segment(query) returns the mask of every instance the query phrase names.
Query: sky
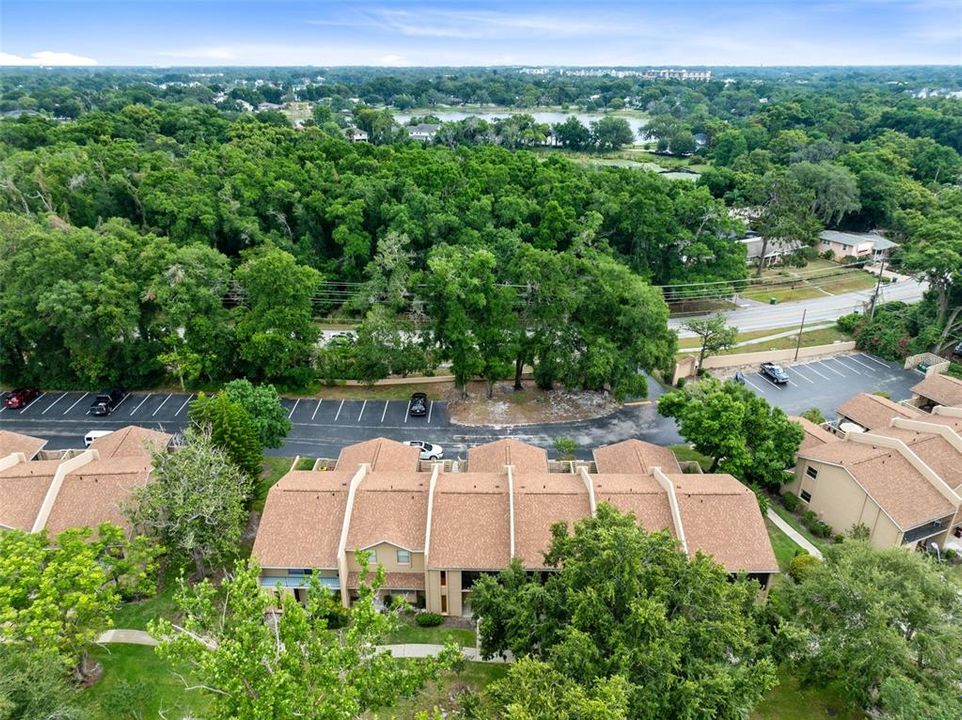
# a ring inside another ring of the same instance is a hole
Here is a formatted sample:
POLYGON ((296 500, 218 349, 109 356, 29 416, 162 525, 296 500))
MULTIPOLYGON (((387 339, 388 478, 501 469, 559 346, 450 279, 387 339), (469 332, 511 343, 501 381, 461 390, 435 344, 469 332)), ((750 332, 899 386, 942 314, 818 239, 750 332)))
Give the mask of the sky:
POLYGON ((489 66, 493 65, 660 66, 712 66, 962 64, 962 0, 666 0, 658 3, 645 0, 554 0, 474 1, 357 0, 0 0, 0 65, 96 65, 185 66, 262 65, 489 66))

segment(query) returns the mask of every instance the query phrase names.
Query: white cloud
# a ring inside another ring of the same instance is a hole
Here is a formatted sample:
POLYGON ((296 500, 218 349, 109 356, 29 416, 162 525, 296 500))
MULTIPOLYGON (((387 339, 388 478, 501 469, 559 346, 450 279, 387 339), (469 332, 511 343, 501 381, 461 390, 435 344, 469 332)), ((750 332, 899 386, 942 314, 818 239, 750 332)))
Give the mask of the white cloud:
POLYGON ((158 52, 159 56, 183 59, 206 60, 234 60, 238 59, 237 53, 235 49, 227 46, 220 46, 218 47, 202 47, 178 49, 174 50, 158 52))
POLYGON ((408 65, 407 59, 405 56, 396 54, 387 54, 379 57, 379 64, 386 66, 401 66, 408 65))
POLYGON ((0 66, 89 66, 98 64, 96 59, 67 52, 59 52, 47 50, 43 50, 32 53, 28 56, 21 56, 8 53, 0 52, 0 66))

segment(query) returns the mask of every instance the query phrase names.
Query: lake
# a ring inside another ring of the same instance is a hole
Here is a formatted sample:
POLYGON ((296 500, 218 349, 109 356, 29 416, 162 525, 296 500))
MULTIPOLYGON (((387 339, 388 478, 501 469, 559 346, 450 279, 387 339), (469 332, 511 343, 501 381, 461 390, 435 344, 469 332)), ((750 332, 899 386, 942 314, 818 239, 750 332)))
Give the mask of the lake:
MULTIPOLYGON (((607 116, 603 113, 538 111, 532 111, 508 109, 499 109, 487 111, 426 110, 415 113, 400 113, 394 114, 395 120, 402 125, 407 123, 412 116, 421 116, 429 114, 439 118, 442 122, 459 121, 473 116, 490 121, 518 114, 529 114, 539 123, 557 124, 565 121, 568 117, 573 115, 583 124, 587 126, 607 116)), ((622 117, 627 121, 635 136, 635 144, 641 144, 642 140, 639 135, 639 131, 646 126, 646 119, 635 116, 614 114, 615 117, 622 117)))

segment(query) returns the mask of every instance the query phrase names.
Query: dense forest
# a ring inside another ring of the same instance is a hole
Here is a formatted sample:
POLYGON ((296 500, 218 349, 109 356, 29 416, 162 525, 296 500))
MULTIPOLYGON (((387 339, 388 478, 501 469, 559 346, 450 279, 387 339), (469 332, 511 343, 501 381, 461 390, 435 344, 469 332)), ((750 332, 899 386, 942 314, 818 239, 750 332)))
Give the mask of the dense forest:
MULTIPOLYGON (((750 228, 774 242, 798 241, 804 249, 795 260, 804 264, 823 228, 880 229, 899 244, 895 265, 929 280, 932 296, 911 335, 942 347, 957 335, 962 238, 962 114, 958 98, 922 95, 918 70, 809 75, 731 73, 733 79, 693 84, 610 77, 530 76, 513 71, 405 71, 392 75, 370 70, 309 71, 203 71, 5 71, 0 78, 0 223, 0 373, 5 380, 63 387, 112 383, 146 387, 169 378, 196 387, 242 375, 300 388, 315 380, 430 372, 448 362, 461 385, 476 376, 492 382, 533 365, 538 384, 610 389, 620 395, 645 392, 639 369, 668 369, 675 350, 665 299, 729 289, 748 277, 742 223, 729 210, 741 207, 750 228), (654 149, 702 165, 699 182, 669 180, 644 170, 582 163, 568 137, 585 137, 572 120, 538 131, 559 138, 560 148, 506 140, 507 132, 443 133, 425 146, 400 133, 391 113, 416 104, 454 102, 643 111, 654 149), (317 318, 335 315, 361 322, 357 337, 319 346, 317 318), (313 102, 313 116, 297 127, 277 108, 241 113, 238 102, 313 102), (348 124, 382 130, 367 143, 349 143, 341 130, 348 124), (700 150, 689 138, 704 133, 700 150)), ((957 89, 958 74, 940 69, 928 75, 928 87, 957 89)))

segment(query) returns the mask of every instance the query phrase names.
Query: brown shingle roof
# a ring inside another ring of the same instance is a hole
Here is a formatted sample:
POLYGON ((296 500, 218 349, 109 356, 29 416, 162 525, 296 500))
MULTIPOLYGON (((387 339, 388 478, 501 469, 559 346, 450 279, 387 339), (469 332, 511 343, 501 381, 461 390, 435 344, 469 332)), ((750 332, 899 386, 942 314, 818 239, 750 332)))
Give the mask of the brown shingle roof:
POLYGON ((151 450, 164 449, 170 442, 173 437, 169 434, 136 426, 128 426, 96 439, 92 443, 90 448, 98 451, 101 460, 117 457, 134 457, 151 458, 151 450))
POLYGON ((515 476, 521 473, 539 473, 548 471, 547 454, 545 450, 513 439, 508 438, 473 447, 468 450, 468 468, 470 472, 499 473, 504 472, 506 465, 512 465, 515 476))
POLYGON ((730 475, 675 474, 667 477, 673 483, 690 556, 700 552, 711 556, 730 572, 778 572, 778 566, 755 494, 730 475))
POLYGON ((60 463, 56 460, 19 463, 0 472, 0 526, 17 529, 28 532, 32 529, 38 513, 60 463))
POLYGON ((387 542, 410 551, 424 551, 428 497, 429 473, 374 472, 365 477, 360 484, 356 493, 347 542, 347 549, 352 550, 366 548, 381 542, 387 542))
POLYGON ((667 494, 653 477, 649 475, 604 474, 591 476, 594 482, 596 501, 608 503, 625 513, 632 512, 641 526, 650 533, 666 530, 673 535, 676 535, 667 494))
POLYGON ((506 474, 472 473, 440 474, 435 491, 428 562, 430 568, 442 568, 476 570, 490 570, 505 568, 510 560, 508 479, 506 474))
POLYGON ((251 555, 263 567, 278 567, 332 569, 337 567, 337 550, 345 511, 349 484, 355 472, 292 471, 286 475, 269 491, 251 555))
POLYGON ((30 436, 23 434, 10 431, 0 431, 0 457, 4 457, 13 453, 23 453, 27 460, 31 460, 47 444, 47 440, 30 436))
MULTIPOLYGON (((424 590, 424 574, 419 572, 385 572, 385 580, 381 590, 424 590)), ((348 573, 348 581, 347 586, 351 589, 357 589, 360 577, 360 573, 354 572, 348 573)), ((367 583, 371 583, 374 578, 374 574, 372 570, 365 578, 367 583)))
POLYGON ((850 398, 836 409, 838 414, 847 418, 867 429, 873 430, 890 426, 892 418, 899 417, 914 419, 920 417, 924 414, 914 408, 901 405, 883 397, 866 393, 860 393, 850 398))
POLYGON ((514 479, 515 535, 515 555, 523 559, 525 566, 532 569, 544 567, 543 557, 550 545, 552 524, 565 520, 571 530, 576 521, 589 516, 590 506, 586 487, 579 476, 569 474, 553 473, 532 474, 523 475, 514 479))
POLYGON ((790 420, 799 424, 805 433, 800 447, 800 451, 808 450, 822 445, 828 443, 840 440, 836 435, 824 429, 805 418, 796 416, 789 416, 790 420))
POLYGON ((922 397, 941 405, 950 406, 962 406, 962 380, 942 374, 935 374, 927 377, 921 382, 912 387, 912 392, 922 397))
POLYGON ((384 438, 376 438, 371 440, 347 446, 342 449, 337 462, 336 469, 354 473, 360 464, 370 464, 372 470, 403 471, 417 471, 420 452, 417 448, 384 438))
POLYGON ((631 439, 598 448, 593 453, 598 473, 650 474, 653 467, 659 467, 664 473, 680 473, 681 469, 671 449, 635 439, 631 439))
POLYGON ((129 525, 123 510, 124 505, 130 502, 133 492, 147 483, 151 468, 150 458, 131 456, 107 460, 96 460, 82 466, 65 476, 45 526, 52 537, 69 528, 82 527, 94 528, 104 522, 110 522, 125 528, 129 525))

